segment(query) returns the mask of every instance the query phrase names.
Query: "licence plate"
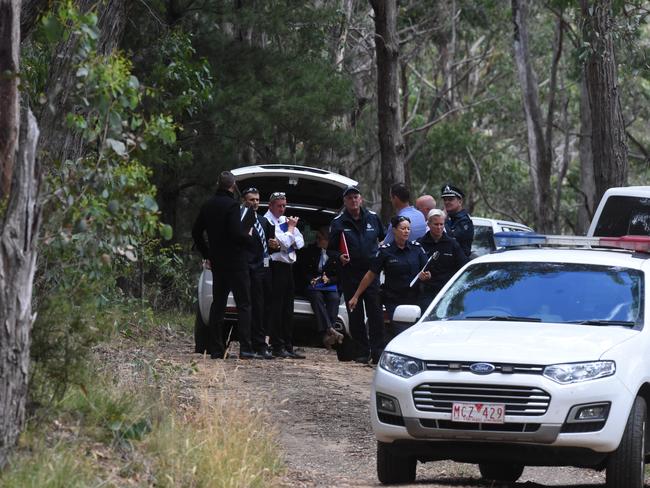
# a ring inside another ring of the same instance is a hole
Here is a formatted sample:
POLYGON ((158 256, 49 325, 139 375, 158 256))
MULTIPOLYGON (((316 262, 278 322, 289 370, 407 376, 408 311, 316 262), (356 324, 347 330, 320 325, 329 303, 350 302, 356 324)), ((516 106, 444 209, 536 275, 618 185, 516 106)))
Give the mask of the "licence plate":
POLYGON ((479 403, 453 403, 452 408, 452 421, 459 422, 482 423, 505 423, 505 404, 479 403))

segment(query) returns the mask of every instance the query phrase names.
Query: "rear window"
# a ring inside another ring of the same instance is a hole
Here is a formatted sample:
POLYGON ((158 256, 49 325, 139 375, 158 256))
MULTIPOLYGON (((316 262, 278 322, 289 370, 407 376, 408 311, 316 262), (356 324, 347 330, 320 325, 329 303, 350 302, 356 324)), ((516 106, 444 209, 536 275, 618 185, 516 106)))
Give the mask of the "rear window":
POLYGON ((607 200, 604 206, 594 232, 594 236, 613 237, 627 235, 639 235, 650 236, 650 199, 631 196, 610 196, 607 200))
POLYGON ((457 279, 429 315, 428 320, 465 320, 478 319, 536 321, 566 323, 584 323, 590 325, 617 325, 641 328, 643 321, 643 273, 637 270, 619 267, 583 264, 553 263, 500 262, 496 263, 482 263, 471 266, 457 279))

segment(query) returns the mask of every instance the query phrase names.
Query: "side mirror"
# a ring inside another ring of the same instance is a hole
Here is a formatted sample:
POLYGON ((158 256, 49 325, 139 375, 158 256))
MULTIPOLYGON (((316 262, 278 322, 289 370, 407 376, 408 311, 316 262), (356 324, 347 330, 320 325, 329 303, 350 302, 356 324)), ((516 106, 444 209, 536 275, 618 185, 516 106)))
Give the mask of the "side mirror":
POLYGON ((419 306, 415 305, 400 305, 396 307, 393 317, 393 322, 411 325, 415 323, 421 316, 421 311, 419 306))

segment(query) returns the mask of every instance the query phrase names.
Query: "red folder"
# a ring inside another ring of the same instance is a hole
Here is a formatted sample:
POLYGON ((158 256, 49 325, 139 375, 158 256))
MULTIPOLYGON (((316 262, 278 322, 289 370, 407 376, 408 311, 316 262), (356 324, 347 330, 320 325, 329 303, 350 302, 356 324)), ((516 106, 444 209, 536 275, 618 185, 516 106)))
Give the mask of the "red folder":
POLYGON ((349 258, 349 251, 346 240, 344 232, 341 232, 340 237, 339 246, 339 250, 341 254, 346 254, 349 258))

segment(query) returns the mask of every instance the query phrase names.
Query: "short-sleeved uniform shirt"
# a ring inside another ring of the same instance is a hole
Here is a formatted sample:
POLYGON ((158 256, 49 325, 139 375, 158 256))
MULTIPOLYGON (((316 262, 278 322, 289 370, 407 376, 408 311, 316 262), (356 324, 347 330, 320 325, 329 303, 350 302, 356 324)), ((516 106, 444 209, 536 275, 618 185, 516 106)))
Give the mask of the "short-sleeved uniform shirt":
POLYGON ((387 295, 397 298, 403 298, 410 296, 417 295, 418 286, 412 288, 409 286, 414 277, 420 272, 426 263, 427 259, 426 253, 420 244, 415 241, 407 241, 404 248, 400 249, 395 243, 385 244, 380 247, 376 256, 371 261, 369 270, 378 275, 383 269, 385 276, 383 287, 387 295))

